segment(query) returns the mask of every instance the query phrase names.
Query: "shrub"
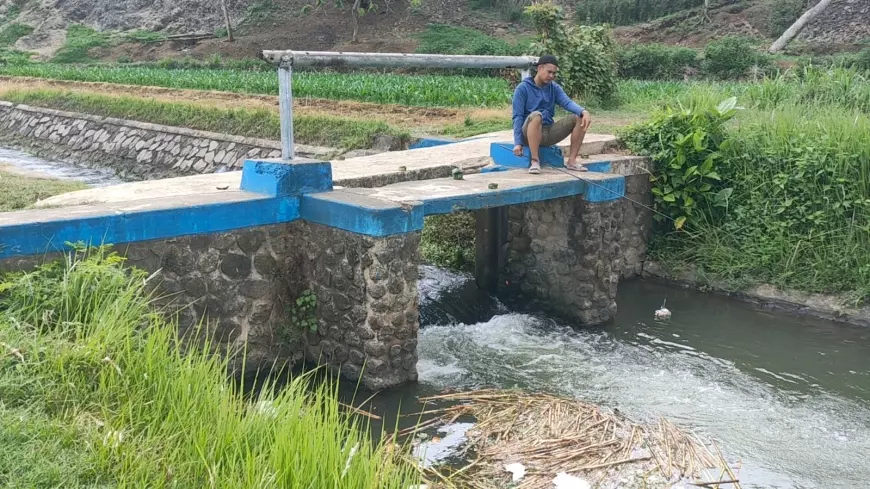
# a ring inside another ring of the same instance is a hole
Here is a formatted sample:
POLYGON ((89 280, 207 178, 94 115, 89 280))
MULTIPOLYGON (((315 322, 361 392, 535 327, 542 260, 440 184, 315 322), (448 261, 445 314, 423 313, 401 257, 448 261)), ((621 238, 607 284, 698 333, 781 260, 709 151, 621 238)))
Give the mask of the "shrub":
POLYGON ((96 31, 92 28, 77 24, 74 24, 68 27, 65 43, 61 47, 55 54, 53 61, 59 63, 76 63, 85 62, 90 60, 88 53, 91 48, 110 45, 108 35, 96 31))
POLYGON ((621 52, 618 59, 619 73, 621 77, 652 80, 665 79, 682 79, 688 71, 698 68, 699 64, 697 52, 693 49, 655 44, 643 44, 630 47, 621 52))
POLYGON ((528 54, 530 47, 527 43, 512 44, 504 40, 492 37, 473 29, 439 24, 431 24, 419 35, 419 42, 416 53, 476 55, 500 55, 504 56, 528 54))
POLYGON ((15 23, 6 26, 0 29, 0 46, 11 46, 20 38, 28 35, 33 32, 34 28, 28 25, 15 23))
POLYGON ((143 44, 151 44, 161 42, 167 40, 166 34, 156 32, 144 29, 138 29, 125 34, 125 37, 132 42, 137 42, 143 44))
POLYGON ((549 53, 556 54, 560 58, 559 82, 570 96, 592 95, 604 100, 610 99, 615 95, 617 78, 616 61, 616 44, 608 27, 604 26, 583 26, 575 27, 567 25, 561 8, 549 2, 526 7, 526 13, 530 16, 538 34, 538 40, 534 47, 538 54, 549 53))
POLYGON ((614 25, 627 25, 659 18, 682 10, 697 7, 703 4, 703 0, 582 0, 576 4, 575 18, 581 23, 595 24, 606 23, 614 25))
POLYGON ((713 222, 721 215, 715 209, 725 206, 733 189, 723 186, 718 171, 723 152, 733 143, 727 138, 725 124, 736 115, 736 98, 731 98, 714 107, 697 107, 692 109, 678 110, 669 108, 656 116, 649 122, 629 127, 623 135, 623 139, 630 150, 637 154, 650 155, 657 164, 651 180, 655 183, 652 190, 656 210, 662 214, 656 214, 656 220, 663 221, 665 215, 671 219, 678 230, 690 219, 696 218, 713 222))
POLYGON ((773 5, 767 21, 767 33, 772 37, 778 37, 798 19, 805 9, 806 5, 806 0, 777 0, 773 5))
POLYGON ((436 266, 449 268, 462 271, 472 271, 475 264, 475 218, 473 212, 457 212, 452 214, 430 216, 426 218, 422 234, 421 253, 425 261, 436 266))
POLYGON ((758 67, 764 69, 770 67, 772 63, 768 56, 759 52, 750 40, 736 36, 727 36, 711 42, 705 47, 703 65, 704 71, 711 76, 723 79, 737 79, 745 77, 753 68, 758 67))

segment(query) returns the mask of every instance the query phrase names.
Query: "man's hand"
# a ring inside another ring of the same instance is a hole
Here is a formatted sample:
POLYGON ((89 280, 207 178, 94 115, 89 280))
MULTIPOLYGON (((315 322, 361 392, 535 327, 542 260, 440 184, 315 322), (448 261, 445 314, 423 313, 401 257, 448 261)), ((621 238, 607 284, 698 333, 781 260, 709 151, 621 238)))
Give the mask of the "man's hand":
POLYGON ((588 130, 591 124, 591 117, 590 113, 586 110, 585 109, 582 113, 581 120, 581 126, 584 131, 588 130))
POLYGON ((515 145, 513 151, 513 153, 517 156, 522 156, 523 154, 523 146, 521 145, 515 145))

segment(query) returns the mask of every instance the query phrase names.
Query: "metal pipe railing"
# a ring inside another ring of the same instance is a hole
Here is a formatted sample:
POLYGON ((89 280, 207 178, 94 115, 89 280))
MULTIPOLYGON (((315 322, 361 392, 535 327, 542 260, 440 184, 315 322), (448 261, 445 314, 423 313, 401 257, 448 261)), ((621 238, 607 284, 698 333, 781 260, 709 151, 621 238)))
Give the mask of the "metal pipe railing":
POLYGON ((378 53, 291 51, 263 51, 263 58, 277 66, 279 82, 279 102, 282 148, 282 159, 291 161, 294 157, 293 118, 292 109, 292 67, 338 67, 361 68, 367 67, 388 68, 430 68, 453 69, 520 69, 523 77, 528 76, 530 68, 536 65, 538 58, 533 56, 496 56, 378 53))

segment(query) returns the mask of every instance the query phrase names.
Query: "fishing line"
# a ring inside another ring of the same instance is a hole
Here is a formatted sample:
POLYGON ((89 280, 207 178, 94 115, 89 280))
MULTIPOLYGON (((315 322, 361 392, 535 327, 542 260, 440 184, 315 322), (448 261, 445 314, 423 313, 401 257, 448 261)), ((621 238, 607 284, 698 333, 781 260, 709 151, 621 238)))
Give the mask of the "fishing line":
POLYGON ((586 183, 588 183, 598 188, 603 189, 620 197, 632 203, 663 217, 671 221, 675 222, 676 220, 669 216, 649 206, 625 196, 624 194, 613 190, 588 179, 585 179, 560 167, 556 167, 549 164, 543 165, 552 168, 565 174, 573 177, 586 183))

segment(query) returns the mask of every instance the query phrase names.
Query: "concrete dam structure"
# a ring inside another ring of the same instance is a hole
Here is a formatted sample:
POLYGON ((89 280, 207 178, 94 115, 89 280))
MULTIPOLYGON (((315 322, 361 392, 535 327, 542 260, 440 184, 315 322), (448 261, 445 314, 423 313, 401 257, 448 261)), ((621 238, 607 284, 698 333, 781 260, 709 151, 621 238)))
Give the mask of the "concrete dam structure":
MULTIPOLYGON (((0 213, 0 270, 27 270, 70 249, 70 244, 113 245, 134 266, 153 272, 160 302, 176 312, 182 333, 204 321, 217 344, 229 351, 246 346, 248 369, 302 356, 327 365, 375 390, 417 379, 418 291, 419 248, 425 216, 471 211, 476 215, 476 278, 479 286, 493 292, 517 295, 583 326, 604 323, 615 316, 618 280, 640 274, 652 222, 648 161, 644 158, 607 153, 617 141, 611 136, 587 135, 583 148, 588 172, 568 172, 562 165, 565 141, 541 153, 545 167, 540 175, 528 175, 525 161, 509 152, 510 130, 457 141, 431 139, 414 148, 328 162, 294 156, 288 65, 280 64, 282 127, 281 158, 246 157, 240 170, 129 183, 61 195, 42 202, 39 209, 0 213), (314 297, 313 319, 317 327, 301 329, 291 321, 298 298, 314 297)), ((142 159, 141 150, 161 155, 146 172, 170 176, 176 168, 207 171, 214 162, 198 164, 190 158, 197 147, 225 154, 217 159, 237 168, 240 152, 277 151, 271 142, 246 141, 111 120, 76 121, 75 113, 33 114, 21 108, 0 125, 3 138, 74 155, 81 141, 89 140, 87 159, 93 161, 105 153, 117 166, 138 172, 130 158, 142 159), (136 139, 132 153, 123 144, 136 139)), ((509 67, 529 66, 530 58, 484 57, 509 67)), ((328 58, 335 53, 305 53, 328 58)), ((289 63, 283 54, 277 62, 289 63)))

